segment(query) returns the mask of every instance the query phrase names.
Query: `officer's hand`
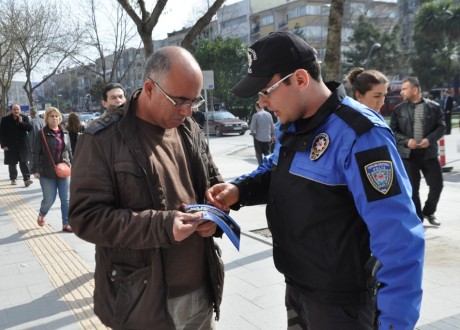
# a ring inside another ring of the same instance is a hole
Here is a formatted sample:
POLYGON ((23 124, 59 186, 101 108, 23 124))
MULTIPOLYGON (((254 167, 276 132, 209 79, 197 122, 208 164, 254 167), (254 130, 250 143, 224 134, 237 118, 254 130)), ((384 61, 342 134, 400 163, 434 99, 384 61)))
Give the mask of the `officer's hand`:
POLYGON ((201 212, 193 213, 185 213, 177 211, 175 215, 173 226, 173 236, 175 241, 179 242, 185 239, 195 232, 195 231, 200 223, 201 222, 196 220, 203 216, 201 212))
POLYGON ((39 179, 40 178, 40 174, 39 173, 35 173, 33 174, 34 178, 39 179))
POLYGON ((7 147, 2 148, 4 151, 8 151, 10 149, 7 147))
POLYGON ((217 228, 217 224, 215 222, 211 221, 202 221, 204 222, 200 222, 196 230, 198 234, 202 237, 208 237, 214 235, 214 232, 215 234, 217 228))
POLYGON ((209 203, 210 203, 216 207, 225 211, 229 211, 229 206, 235 204, 239 199, 239 189, 235 185, 228 183, 220 183, 222 184, 217 184, 213 186, 206 191, 205 195, 209 203))

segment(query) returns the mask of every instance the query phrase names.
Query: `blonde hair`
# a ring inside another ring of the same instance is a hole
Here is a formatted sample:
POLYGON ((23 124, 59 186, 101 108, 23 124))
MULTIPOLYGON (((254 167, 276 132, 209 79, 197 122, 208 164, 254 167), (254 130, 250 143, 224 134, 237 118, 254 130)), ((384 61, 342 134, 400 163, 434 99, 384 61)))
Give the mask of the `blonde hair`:
POLYGON ((48 119, 50 115, 52 112, 56 112, 57 113, 59 117, 59 121, 58 125, 61 124, 62 120, 62 115, 58 109, 54 107, 50 107, 46 109, 44 116, 44 120, 47 126, 48 124, 48 119))

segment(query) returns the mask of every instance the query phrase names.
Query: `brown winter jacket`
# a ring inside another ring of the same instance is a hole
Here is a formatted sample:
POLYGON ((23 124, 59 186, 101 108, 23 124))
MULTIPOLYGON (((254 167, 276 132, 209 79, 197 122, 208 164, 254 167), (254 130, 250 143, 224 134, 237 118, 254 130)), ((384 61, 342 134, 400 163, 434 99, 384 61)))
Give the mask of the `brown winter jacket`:
MULTIPOLYGON (((138 92, 119 109, 113 109, 95 122, 80 136, 72 168, 70 207, 70 222, 77 236, 96 245, 96 259, 94 305, 95 312, 104 324, 115 329, 174 329, 173 321, 167 309, 167 282, 163 250, 175 244, 172 232, 173 220, 176 211, 166 209, 163 190, 157 173, 148 160, 137 134, 134 104, 138 92)), ((210 186, 223 181, 212 159, 203 134, 194 120, 187 118, 178 130, 183 136, 194 173, 192 177, 199 203, 204 203, 204 191, 210 186)), ((223 286, 223 266, 216 252, 215 240, 211 237, 205 239, 209 268, 209 275, 213 291, 214 309, 218 318, 223 286)))

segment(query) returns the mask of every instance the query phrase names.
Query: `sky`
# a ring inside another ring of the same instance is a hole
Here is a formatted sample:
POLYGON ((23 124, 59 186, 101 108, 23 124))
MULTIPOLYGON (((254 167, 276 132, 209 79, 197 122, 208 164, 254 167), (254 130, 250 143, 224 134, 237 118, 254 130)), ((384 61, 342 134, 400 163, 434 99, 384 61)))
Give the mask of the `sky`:
MULTIPOLYGON (((190 27, 204 12, 207 8, 208 4, 211 5, 215 0, 169 0, 156 26, 153 31, 153 39, 165 39, 168 33, 180 30, 184 27, 190 27)), ((118 4, 117 0, 96 0, 98 4, 98 9, 97 13, 98 21, 98 26, 100 30, 108 35, 112 34, 113 28, 110 22, 115 15, 115 9, 118 4)), ((60 3, 67 7, 78 17, 88 16, 84 6, 85 0, 76 1, 72 0, 61 0, 60 3)), ((33 81, 40 81, 42 76, 50 72, 48 63, 43 65, 37 71, 32 73, 32 77, 33 81)), ((157 0, 145 0, 147 10, 152 10, 157 0)), ((138 47, 140 43, 140 39, 135 29, 136 40, 127 45, 133 47, 138 47)), ((20 73, 15 76, 14 80, 25 81, 25 75, 20 73)), ((227 0, 224 4, 227 5, 240 1, 241 0, 227 0)))

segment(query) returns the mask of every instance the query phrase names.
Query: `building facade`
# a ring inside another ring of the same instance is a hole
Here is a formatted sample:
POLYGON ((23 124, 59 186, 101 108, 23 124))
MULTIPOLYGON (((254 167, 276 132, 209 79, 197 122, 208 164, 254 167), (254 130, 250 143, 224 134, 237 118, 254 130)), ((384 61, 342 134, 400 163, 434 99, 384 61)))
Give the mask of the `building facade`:
MULTIPOLYGON (((325 53, 330 6, 330 1, 322 0, 243 0, 234 4, 222 6, 217 12, 216 17, 200 35, 201 39, 230 38, 239 38, 243 44, 249 45, 273 31, 292 31, 302 36, 314 47, 318 50, 318 58, 323 61, 325 53)), ((122 83, 129 94, 143 85, 142 76, 145 58, 143 49, 128 48, 120 54, 113 54, 105 58, 105 64, 99 58, 91 65, 63 69, 44 83, 38 93, 48 100, 53 100, 57 104, 61 98, 72 101, 67 106, 77 110, 84 110, 85 103, 93 85, 105 74, 106 81, 116 81, 122 83)), ((412 17, 419 5, 419 0, 408 0, 400 1, 398 10, 398 5, 395 1, 357 0, 345 1, 344 16, 341 39, 341 47, 342 53, 350 50, 352 46, 348 40, 352 35, 360 15, 364 15, 372 19, 375 24, 385 30, 389 30, 398 23, 398 16, 412 17)), ((160 40, 154 40, 154 50, 165 46, 180 45, 190 28, 185 28, 167 34, 167 38, 160 40)), ((408 50, 412 48, 411 40, 412 23, 406 21, 399 19, 400 24, 404 21, 403 30, 403 44, 408 50)), ((92 104, 98 105, 100 95, 92 95, 92 104)), ((342 62, 348 60, 342 56, 342 62)))

